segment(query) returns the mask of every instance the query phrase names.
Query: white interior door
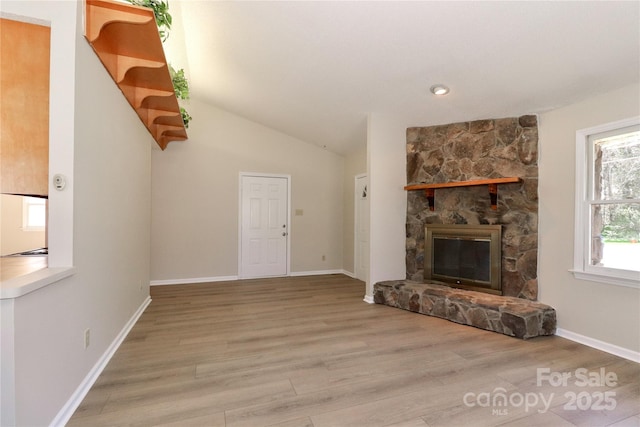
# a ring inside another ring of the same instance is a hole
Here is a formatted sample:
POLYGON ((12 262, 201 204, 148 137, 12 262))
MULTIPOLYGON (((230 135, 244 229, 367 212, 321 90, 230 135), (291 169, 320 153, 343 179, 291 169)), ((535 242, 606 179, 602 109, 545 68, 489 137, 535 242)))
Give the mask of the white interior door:
POLYGON ((354 261, 355 275, 357 279, 367 282, 369 270, 369 202, 368 179, 367 175, 357 175, 355 181, 355 252, 354 261))
POLYGON ((288 220, 289 178, 278 176, 259 176, 241 175, 241 205, 240 256, 239 275, 243 278, 251 278, 277 276, 284 276, 288 274, 288 257, 289 227, 288 220))

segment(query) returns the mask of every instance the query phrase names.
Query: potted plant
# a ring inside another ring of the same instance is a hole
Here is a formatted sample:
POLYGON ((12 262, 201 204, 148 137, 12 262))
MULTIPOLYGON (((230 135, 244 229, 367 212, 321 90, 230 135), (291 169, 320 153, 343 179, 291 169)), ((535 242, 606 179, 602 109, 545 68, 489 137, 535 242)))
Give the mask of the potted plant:
MULTIPOLYGON (((184 69, 175 70, 169 63, 169 69, 173 84, 175 93, 177 98, 184 100, 188 100, 190 96, 189 91, 189 87, 188 82, 184 74, 184 69)), ((185 109, 181 105, 180 110, 181 114, 185 127, 188 128, 189 123, 192 118, 185 109)))
MULTIPOLYGON (((172 23, 172 17, 169 11, 169 7, 168 0, 126 0, 131 4, 149 8, 153 10, 160 37, 163 43, 168 39, 172 23)), ((188 82, 184 74, 184 69, 175 70, 169 63, 169 69, 175 93, 177 98, 183 100, 188 100, 190 96, 188 82)), ((184 108, 180 105, 180 111, 185 128, 187 129, 192 118, 184 108)))

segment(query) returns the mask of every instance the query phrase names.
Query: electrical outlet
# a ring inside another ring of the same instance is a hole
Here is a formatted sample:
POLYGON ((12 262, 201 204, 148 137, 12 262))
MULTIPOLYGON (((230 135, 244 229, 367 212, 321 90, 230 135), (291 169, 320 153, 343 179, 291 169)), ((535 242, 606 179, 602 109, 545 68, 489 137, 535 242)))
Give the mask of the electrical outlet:
POLYGON ((139 290, 142 291, 143 287, 143 283, 142 278, 139 282, 139 290))
POLYGON ((86 349, 89 347, 90 343, 90 329, 86 329, 84 332, 84 348, 86 349))

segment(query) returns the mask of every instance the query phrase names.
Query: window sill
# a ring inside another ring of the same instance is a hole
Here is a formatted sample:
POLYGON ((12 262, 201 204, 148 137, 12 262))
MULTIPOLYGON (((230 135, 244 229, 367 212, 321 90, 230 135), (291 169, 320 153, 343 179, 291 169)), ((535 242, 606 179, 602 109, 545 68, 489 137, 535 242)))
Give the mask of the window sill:
POLYGON ((568 270, 571 271, 576 279, 586 280, 615 285, 633 288, 640 289, 640 272, 637 273, 637 277, 635 279, 619 273, 605 274, 601 273, 587 272, 573 269, 575 270, 568 270))
POLYGON ((76 273, 76 267, 59 267, 55 268, 45 268, 20 276, 11 278, 0 282, 0 299, 14 299, 22 296, 42 288, 59 281, 76 273))
POLYGON ((22 231, 27 232, 43 232, 47 229, 45 227, 41 226, 24 226, 26 227, 22 227, 22 231))

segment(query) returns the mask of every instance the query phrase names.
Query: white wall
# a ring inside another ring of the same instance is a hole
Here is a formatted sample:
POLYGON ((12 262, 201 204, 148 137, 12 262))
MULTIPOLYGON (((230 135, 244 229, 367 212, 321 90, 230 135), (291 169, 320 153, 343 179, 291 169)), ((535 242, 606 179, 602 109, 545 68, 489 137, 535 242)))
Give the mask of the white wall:
POLYGON ((370 114, 368 119, 367 138, 367 150, 370 202, 370 270, 365 299, 372 301, 372 285, 379 281, 404 279, 406 275, 405 252, 407 195, 404 186, 406 182, 406 124, 401 120, 376 114, 370 114))
POLYGON ((573 265, 575 174, 575 134, 577 130, 640 115, 640 89, 637 84, 540 115, 539 126, 539 300, 556 308, 558 318, 558 327, 566 331, 627 349, 636 352, 640 352, 640 290, 613 285, 575 279, 569 271, 573 265))
POLYGON ((291 175, 292 211, 290 231, 291 239, 291 273, 311 272, 342 269, 343 197, 343 177, 344 159, 340 156, 227 112, 192 99, 189 104, 189 112, 193 118, 188 131, 189 141, 171 143, 164 152, 154 151, 152 157, 152 245, 151 278, 156 281, 198 280, 235 277, 238 273, 238 197, 240 172, 253 172, 291 175), (295 209, 303 209, 303 216, 294 216, 295 209))
MULTIPOLYGON (((10 303, 13 313, 14 351, 15 368, 9 374, 15 376, 15 422, 19 425, 49 425, 66 404, 136 311, 148 297, 150 246, 150 185, 152 139, 82 36, 81 2, 45 1, 41 2, 3 2, 2 11, 50 19, 52 27, 52 55, 50 173, 64 173, 68 179, 68 186, 63 193, 50 189, 50 212, 53 222, 49 237, 51 253, 50 259, 56 266, 73 265, 78 269, 75 275, 13 300, 3 300, 3 309, 10 303), (84 331, 91 328, 91 346, 84 350, 84 331)), ((2 360, 3 385, 7 366, 2 360)))
MULTIPOLYGON (((163 46, 167 60, 172 65, 175 70, 184 69, 187 80, 189 81, 190 75, 189 64, 187 56, 182 17, 182 0, 173 0, 169 2, 170 4, 170 12, 172 16, 172 25, 169 33, 169 37, 163 42, 163 46)), ((187 110, 189 109, 187 104, 187 110)))

